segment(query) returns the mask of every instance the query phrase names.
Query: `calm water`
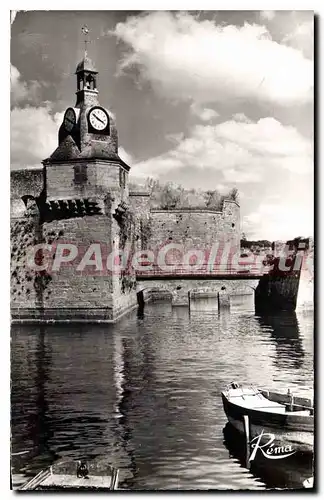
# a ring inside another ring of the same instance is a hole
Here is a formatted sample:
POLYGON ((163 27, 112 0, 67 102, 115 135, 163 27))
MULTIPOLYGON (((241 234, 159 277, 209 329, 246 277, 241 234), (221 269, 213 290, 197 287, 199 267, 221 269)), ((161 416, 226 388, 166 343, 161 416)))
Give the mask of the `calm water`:
POLYGON ((13 485, 17 486, 55 460, 62 457, 84 458, 105 457, 120 467, 123 487, 131 489, 247 489, 274 487, 300 487, 301 480, 312 475, 310 463, 291 464, 284 460, 276 460, 276 469, 263 468, 249 471, 242 466, 239 441, 231 442, 231 436, 224 441, 225 416, 220 397, 221 390, 233 380, 286 391, 289 387, 299 394, 311 396, 313 387, 313 312, 307 308, 289 316, 256 317, 253 312, 253 296, 233 298, 231 312, 218 314, 214 299, 200 299, 193 303, 193 311, 163 303, 146 306, 144 316, 138 317, 136 313, 123 319, 116 325, 80 326, 16 326, 12 328, 12 451, 13 485))

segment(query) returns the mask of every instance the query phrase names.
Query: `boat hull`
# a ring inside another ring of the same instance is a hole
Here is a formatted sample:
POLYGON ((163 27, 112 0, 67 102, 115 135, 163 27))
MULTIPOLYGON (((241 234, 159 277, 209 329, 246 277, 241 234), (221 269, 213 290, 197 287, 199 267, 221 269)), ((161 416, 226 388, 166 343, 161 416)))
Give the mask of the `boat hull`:
POLYGON ((312 476, 314 471, 314 463, 312 454, 304 453, 295 453, 284 459, 270 459, 268 455, 264 455, 259 449, 252 461, 249 460, 251 454, 250 450, 246 450, 246 439, 244 435, 233 427, 231 423, 227 422, 223 430, 224 440, 224 444, 232 457, 238 460, 242 466, 247 468, 251 471, 253 475, 261 479, 269 489, 301 489, 303 481, 312 476))
MULTIPOLYGON (((313 453, 314 439, 310 432, 286 431, 279 431, 270 426, 254 424, 250 422, 250 438, 251 440, 261 436, 260 445, 264 445, 272 440, 270 435, 274 436, 273 443, 275 447, 285 448, 289 446, 295 451, 306 453, 313 453)), ((244 424, 242 420, 238 420, 228 416, 228 420, 238 432, 245 435, 244 424)))
POLYGON ((264 444, 273 438, 273 445, 279 447, 286 447, 290 446, 295 452, 312 453, 314 445, 313 424, 313 416, 296 415, 283 413, 273 413, 270 411, 263 411, 251 408, 245 408, 228 400, 224 393, 222 393, 223 407, 229 422, 241 433, 245 435, 244 420, 245 415, 249 417, 249 426, 250 440, 254 439, 261 435, 260 444, 264 444))

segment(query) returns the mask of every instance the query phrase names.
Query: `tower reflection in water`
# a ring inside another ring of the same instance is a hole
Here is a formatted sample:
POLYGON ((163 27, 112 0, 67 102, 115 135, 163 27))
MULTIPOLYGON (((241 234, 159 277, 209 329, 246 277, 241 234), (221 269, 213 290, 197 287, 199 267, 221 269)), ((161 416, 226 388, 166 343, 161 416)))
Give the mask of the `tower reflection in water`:
POLYGON ((13 476, 19 475, 32 476, 58 459, 67 458, 77 459, 82 458, 90 460, 94 458, 106 459, 121 467, 122 471, 128 471, 130 460, 120 443, 120 428, 118 404, 122 396, 123 356, 119 338, 109 326, 92 326, 90 331, 88 325, 62 326, 48 325, 43 327, 15 326, 12 330, 11 366, 11 424, 12 470, 13 476))
POLYGON ((49 413, 47 393, 46 387, 48 382, 52 356, 51 349, 46 342, 46 332, 44 326, 38 328, 34 335, 30 335, 30 327, 20 326, 14 329, 12 333, 12 342, 16 347, 11 349, 11 428, 12 468, 22 473, 40 469, 44 463, 52 463, 57 457, 56 453, 50 449, 49 441, 53 435, 49 413), (19 336, 19 343, 15 342, 19 336), (23 449, 20 447, 23 442, 23 449))
POLYGON ((288 367, 298 369, 302 367, 304 360, 305 353, 303 347, 297 316, 295 312, 284 312, 274 315, 264 315, 256 317, 258 320, 262 329, 269 327, 271 330, 271 338, 274 340, 276 348, 276 354, 275 363, 278 368, 286 368, 288 367))

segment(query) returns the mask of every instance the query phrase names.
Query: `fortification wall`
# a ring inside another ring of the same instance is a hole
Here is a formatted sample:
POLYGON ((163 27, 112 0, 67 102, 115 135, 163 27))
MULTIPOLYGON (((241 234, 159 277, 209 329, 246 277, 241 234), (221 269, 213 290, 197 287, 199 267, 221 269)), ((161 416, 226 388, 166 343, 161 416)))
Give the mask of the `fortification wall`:
POLYGON ((34 273, 29 272, 26 265, 26 255, 38 241, 38 215, 27 214, 24 208, 23 215, 19 218, 16 217, 11 219, 11 277, 10 281, 11 293, 11 308, 19 310, 23 308, 33 310, 37 305, 37 285, 34 273))
POLYGON ((99 210, 88 216, 78 204, 82 200, 81 196, 91 191, 76 192, 72 185, 71 168, 55 168, 51 173, 52 197, 51 218, 41 217, 36 203, 31 203, 27 211, 21 197, 27 195, 38 197, 43 190, 43 169, 16 171, 11 174, 12 203, 11 222, 11 309, 13 320, 46 320, 67 321, 72 319, 94 321, 113 321, 137 305, 135 276, 132 270, 109 273, 105 267, 102 271, 90 270, 78 271, 77 267, 91 243, 100 243, 102 251, 102 262, 106 266, 107 255, 131 241, 132 251, 147 248, 155 250, 168 243, 175 243, 183 245, 184 250, 208 250, 216 243, 227 244, 234 250, 239 248, 240 234, 239 206, 233 201, 225 201, 222 212, 190 209, 184 210, 149 210, 149 198, 146 193, 131 193, 128 197, 128 190, 119 187, 119 170, 110 166, 93 166, 89 169, 91 184, 101 185, 103 181, 97 176, 105 173, 113 187, 112 191, 100 192, 93 191, 99 210), (34 245, 44 242, 54 246, 50 258, 51 263, 45 272, 35 272, 26 265, 26 256, 34 245), (61 243, 75 244, 79 253, 72 264, 61 265, 58 272, 51 268, 55 254, 55 245, 61 243), (123 223, 116 220, 116 211, 120 205, 123 212, 125 200, 130 207, 131 219, 123 223), (81 215, 70 213, 75 209, 63 200, 78 195, 80 199, 70 201, 81 211, 81 215), (55 216, 55 210, 62 211, 60 219, 55 216), (129 240, 125 237, 127 232, 129 240))
POLYGON ((151 236, 151 226, 150 213, 149 202, 150 198, 148 192, 138 192, 130 191, 129 196, 129 205, 131 210, 134 215, 134 231, 135 235, 134 247, 136 251, 149 248, 149 240, 151 236))
MULTIPOLYGON (((150 236, 148 244, 148 248, 155 250, 171 243, 182 245, 185 252, 193 250, 210 251, 213 245, 217 244, 223 247, 230 248, 232 253, 238 253, 240 246, 240 209, 235 201, 226 200, 222 211, 220 212, 198 209, 158 210, 151 210, 150 215, 150 236)), ((179 252, 168 252, 168 264, 177 263, 179 258, 179 252)))
POLYGON ((23 196, 28 195, 36 197, 39 196, 43 188, 43 168, 41 167, 36 169, 23 169, 11 171, 10 182, 11 197, 10 204, 11 219, 18 219, 24 217, 25 206, 21 198, 23 196))
POLYGON ((11 198, 15 199, 19 198, 24 195, 38 196, 41 192, 43 188, 43 167, 32 169, 25 169, 15 170, 11 171, 10 180, 11 198))
POLYGON ((107 268, 107 257, 115 249, 119 249, 120 227, 111 213, 58 220, 40 223, 40 215, 35 203, 30 214, 26 211, 21 219, 13 219, 11 226, 11 311, 13 320, 45 320, 66 321, 70 320, 99 321, 114 321, 123 314, 137 305, 135 277, 118 271, 110 272, 107 268), (30 268, 26 260, 29 251, 38 243, 45 243, 51 246, 51 250, 43 254, 43 263, 48 263, 46 270, 38 272, 30 268), (61 264, 58 270, 53 269, 53 263, 58 243, 73 244, 77 250, 77 256, 72 262, 61 264), (100 243, 103 270, 96 270, 95 266, 87 266, 83 269, 78 270, 78 266, 92 243, 100 243))

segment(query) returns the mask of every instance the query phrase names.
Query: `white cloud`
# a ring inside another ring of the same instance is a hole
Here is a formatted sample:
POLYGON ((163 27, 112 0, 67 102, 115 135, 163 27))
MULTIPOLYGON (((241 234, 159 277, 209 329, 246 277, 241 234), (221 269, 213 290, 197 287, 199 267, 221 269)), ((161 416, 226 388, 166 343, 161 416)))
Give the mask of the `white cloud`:
POLYGON ((133 166, 133 172, 138 176, 156 176, 168 174, 172 177, 173 170, 182 169, 184 173, 189 166, 203 171, 209 169, 218 170, 222 181, 242 183, 261 182, 271 172, 280 173, 283 169, 298 174, 313 172, 312 144, 298 132, 295 128, 283 125, 273 118, 265 118, 255 122, 230 120, 214 126, 208 125, 198 125, 193 128, 188 136, 179 140, 175 143, 175 147, 162 155, 138 163, 133 166))
POLYGON ((302 200, 297 197, 289 197, 279 201, 275 204, 267 202, 260 204, 257 211, 251 213, 243 217, 243 223, 242 228, 249 238, 266 238, 272 240, 282 239, 283 240, 300 236, 313 236, 313 226, 314 222, 313 215, 313 204, 311 199, 307 199, 308 203, 301 203, 302 200))
POLYGON ((293 30, 283 38, 282 42, 290 46, 303 52, 304 55, 309 58, 313 58, 314 50, 314 19, 313 19, 302 22, 297 22, 293 30))
POLYGON ((14 66, 11 63, 10 74, 11 90, 12 94, 12 98, 14 101, 18 101, 25 97, 27 93, 27 87, 25 83, 21 81, 21 78, 19 70, 14 66))
POLYGON ((264 10, 260 12, 260 18, 263 20, 272 21, 275 17, 276 14, 275 11, 271 10, 264 10))
POLYGON ((14 108, 11 112, 11 135, 10 139, 11 159, 11 169, 24 168, 34 166, 40 166, 41 161, 50 155, 56 148, 58 144, 58 129, 63 117, 63 113, 52 114, 50 107, 27 107, 22 109, 14 108))
POLYGON ((235 121, 248 123, 252 123, 252 121, 243 113, 235 113, 232 117, 235 121))
POLYGON ((312 171, 313 167, 312 148, 311 142, 300 134, 295 127, 288 126, 284 126, 278 121, 273 118, 264 118, 255 123, 246 123, 238 122, 233 120, 220 124, 216 128, 218 137, 234 142, 254 154, 265 158, 265 161, 270 158, 274 166, 285 168, 294 172, 300 173, 312 171))
POLYGON ((283 105, 299 104, 312 100, 313 74, 313 64, 298 50, 273 41, 269 32, 264 26, 246 24, 240 27, 231 25, 218 25, 209 20, 199 20, 187 13, 174 14, 160 11, 129 18, 123 23, 117 23, 114 33, 116 37, 126 43, 130 49, 120 64, 121 71, 137 66, 143 79, 149 80, 156 92, 166 98, 184 100, 192 100, 199 103, 223 102, 225 98, 236 99, 251 99, 283 105))
POLYGON ((175 144, 179 144, 183 139, 185 136, 186 135, 182 132, 179 133, 167 134, 166 135, 166 139, 167 139, 171 142, 175 144))
POLYGON ((272 118, 266 118, 254 122, 240 114, 240 121, 232 119, 214 126, 208 125, 196 125, 186 137, 179 137, 173 148, 163 154, 132 165, 131 173, 138 178, 155 177, 165 181, 180 182, 188 188, 200 186, 206 189, 214 189, 221 185, 223 191, 234 186, 238 187, 242 202, 243 230, 252 238, 282 239, 312 233, 313 202, 312 198, 313 184, 312 144, 292 127, 285 126, 272 118))
POLYGON ((210 108, 206 108, 202 107, 196 103, 192 103, 190 107, 191 113, 195 116, 196 116, 201 120, 205 122, 210 121, 214 118, 218 118, 219 114, 216 110, 210 108))
POLYGON ((36 102, 38 97, 41 84, 36 81, 32 81, 27 84, 27 83, 22 80, 19 70, 11 64, 10 76, 11 84, 11 104, 14 106, 19 104, 23 102, 28 103, 36 102))
POLYGON ((11 10, 10 13, 10 21, 12 25, 16 17, 18 11, 14 10, 11 10))

